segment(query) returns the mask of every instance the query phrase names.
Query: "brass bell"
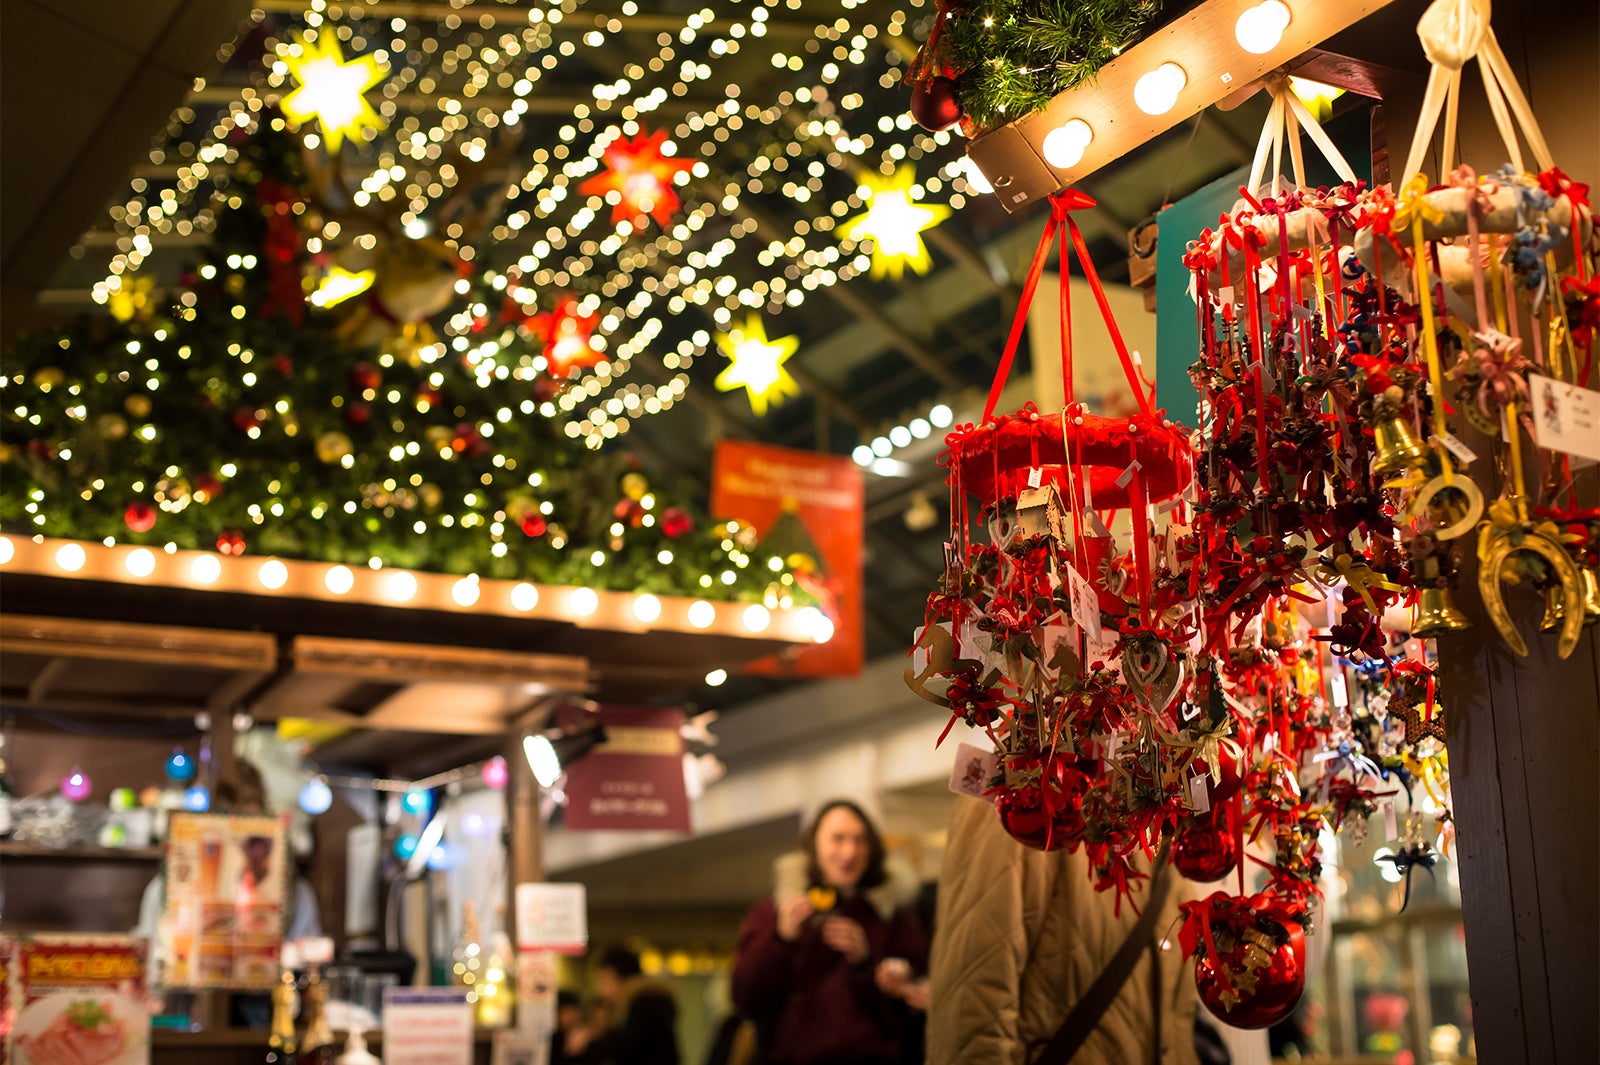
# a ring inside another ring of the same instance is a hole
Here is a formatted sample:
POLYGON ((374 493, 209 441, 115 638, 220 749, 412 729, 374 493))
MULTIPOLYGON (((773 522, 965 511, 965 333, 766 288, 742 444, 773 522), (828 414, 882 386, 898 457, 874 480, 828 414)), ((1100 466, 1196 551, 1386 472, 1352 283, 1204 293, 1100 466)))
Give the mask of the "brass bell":
POLYGON ((1565 589, 1558 581, 1546 589, 1546 607, 1540 626, 1541 632, 1553 632, 1561 629, 1565 618, 1565 609, 1563 603, 1565 589))
POLYGON ((1582 579, 1583 601, 1585 620, 1584 625, 1590 625, 1600 621, 1600 575, 1592 567, 1581 567, 1580 572, 1582 579))
POLYGON ((1412 635, 1416 637, 1431 637, 1445 633, 1462 631, 1471 627, 1471 621, 1454 605, 1449 588, 1428 587, 1421 590, 1417 619, 1412 628, 1412 635))
POLYGON ((1424 466, 1430 452, 1415 435, 1407 421, 1401 418, 1393 418, 1374 425, 1375 458, 1371 469, 1374 476, 1385 476, 1424 466))

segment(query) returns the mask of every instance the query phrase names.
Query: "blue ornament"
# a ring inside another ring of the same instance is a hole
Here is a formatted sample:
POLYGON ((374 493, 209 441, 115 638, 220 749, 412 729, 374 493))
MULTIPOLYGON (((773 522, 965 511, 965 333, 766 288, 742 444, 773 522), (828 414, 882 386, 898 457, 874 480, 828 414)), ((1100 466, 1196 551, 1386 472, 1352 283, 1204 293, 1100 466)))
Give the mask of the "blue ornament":
POLYGON ((429 868, 437 870, 449 869, 449 854, 445 845, 441 841, 429 855, 426 863, 429 868))
POLYGON ((308 781, 300 791, 298 800, 301 807, 307 814, 315 816, 326 812, 330 809, 333 798, 331 788, 322 778, 318 777, 308 781))
POLYGON ((166 762, 166 773, 171 780, 181 783, 191 780, 195 777, 197 769, 195 761, 184 752, 181 747, 176 749, 166 762))
POLYGON ((419 844, 418 838, 410 833, 397 838, 395 845, 395 853, 402 860, 409 860, 415 852, 419 844))
POLYGON ((424 817, 431 807, 431 794, 424 790, 414 790, 406 792, 401 803, 406 813, 424 817))
POLYGON ((210 794, 204 785, 196 784, 185 790, 182 799, 184 809, 191 812, 205 812, 210 808, 210 794))

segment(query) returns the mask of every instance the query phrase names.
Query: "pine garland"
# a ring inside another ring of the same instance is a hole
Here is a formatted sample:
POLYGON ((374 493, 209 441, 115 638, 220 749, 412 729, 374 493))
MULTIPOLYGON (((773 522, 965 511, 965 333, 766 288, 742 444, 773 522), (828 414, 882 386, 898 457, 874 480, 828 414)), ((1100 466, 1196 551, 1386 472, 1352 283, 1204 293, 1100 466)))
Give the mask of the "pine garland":
POLYGON ((1094 77, 1100 68, 1136 39, 1159 11, 1161 0, 976 0, 963 4, 956 0, 940 8, 936 57, 931 57, 930 72, 953 78, 956 97, 971 126, 990 129, 1042 109, 1054 96, 1094 77))

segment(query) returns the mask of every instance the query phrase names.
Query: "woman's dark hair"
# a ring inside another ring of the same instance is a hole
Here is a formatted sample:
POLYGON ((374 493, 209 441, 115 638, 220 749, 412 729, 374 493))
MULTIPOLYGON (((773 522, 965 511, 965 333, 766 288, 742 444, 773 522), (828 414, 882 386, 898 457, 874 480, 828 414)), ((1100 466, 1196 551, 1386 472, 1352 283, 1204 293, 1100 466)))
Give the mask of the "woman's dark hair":
POLYGON ((615 972, 619 978, 626 979, 641 975, 642 970, 639 955, 625 946, 615 945, 605 950, 600 959, 598 968, 608 968, 615 972))
POLYGON ((868 846, 868 859, 863 873, 856 886, 856 890, 866 890, 882 885, 887 878, 884 866, 886 853, 882 838, 872 820, 858 804, 850 800, 836 799, 823 804, 803 834, 803 848, 807 858, 807 873, 811 884, 820 885, 824 881, 817 861, 817 834, 821 823, 827 814, 838 809, 847 810, 857 818, 863 826, 868 846))

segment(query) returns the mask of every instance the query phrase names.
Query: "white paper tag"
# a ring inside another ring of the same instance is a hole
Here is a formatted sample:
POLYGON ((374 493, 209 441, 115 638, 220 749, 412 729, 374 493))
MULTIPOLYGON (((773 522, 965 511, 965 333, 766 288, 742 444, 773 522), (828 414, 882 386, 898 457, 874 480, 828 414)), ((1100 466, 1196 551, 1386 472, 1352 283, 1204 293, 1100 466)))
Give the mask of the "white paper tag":
POLYGON ((1446 432, 1437 434, 1440 441, 1450 452, 1463 467, 1471 464, 1477 457, 1476 453, 1471 450, 1466 444, 1452 434, 1446 432))
POLYGON ((1115 482, 1119 488, 1126 488, 1137 470, 1142 469, 1142 466, 1136 459, 1124 469, 1115 482))
POLYGON ((958 746, 949 781, 949 789, 955 793, 993 802, 994 796, 986 794, 990 782, 997 773, 998 757, 995 753, 963 742, 958 746))
POLYGON ((1190 806, 1197 813, 1207 813, 1211 810, 1208 774, 1202 774, 1190 778, 1189 789, 1190 806))
POLYGON ((1295 318, 1302 320, 1311 320, 1314 316, 1314 311, 1309 305, 1297 303, 1292 303, 1292 313, 1295 318))
POLYGON ((1537 444, 1542 448, 1600 461, 1600 392, 1561 383, 1540 375, 1530 375, 1528 379, 1531 395, 1531 411, 1537 444))
POLYGON ((1264 753, 1272 751, 1276 749, 1279 741, 1277 733, 1268 731, 1263 734, 1259 744, 1261 749, 1264 753))
POLYGON ((1346 683, 1342 669, 1336 669, 1333 674, 1331 683, 1333 704, 1336 708, 1343 709, 1349 705, 1346 683))
POLYGON ((1236 303, 1234 287, 1230 285, 1220 287, 1217 291, 1217 296, 1221 303, 1228 305, 1232 305, 1236 303))
POLYGON ((1090 582, 1079 573, 1076 568, 1069 565, 1067 571, 1070 598, 1073 617, 1091 643, 1098 642, 1101 638, 1101 624, 1098 594, 1090 582))
POLYGON ((1385 800, 1382 804, 1385 826, 1385 840, 1398 840, 1397 816, 1392 800, 1385 800))
POLYGON ((1042 469, 1038 467, 1033 467, 1028 471, 1027 483, 1029 488, 1038 488, 1041 486, 1043 473, 1042 469))

